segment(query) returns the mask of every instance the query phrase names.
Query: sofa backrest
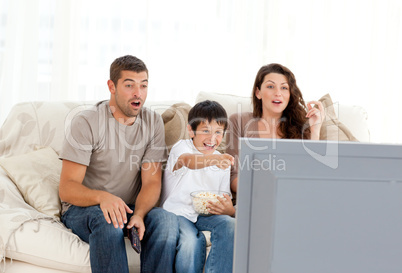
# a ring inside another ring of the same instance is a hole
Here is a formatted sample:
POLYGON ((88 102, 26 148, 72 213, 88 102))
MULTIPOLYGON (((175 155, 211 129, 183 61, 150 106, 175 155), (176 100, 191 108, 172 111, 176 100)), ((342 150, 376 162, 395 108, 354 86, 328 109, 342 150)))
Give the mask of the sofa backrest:
POLYGON ((34 150, 38 146, 51 146, 56 152, 60 151, 65 135, 65 124, 68 117, 90 106, 92 102, 69 102, 27 102, 16 104, 12 109, 0 130, 0 155, 5 157, 23 154, 34 150))
MULTIPOLYGON (((77 113, 93 105, 95 101, 83 101, 75 102, 64 101, 60 102, 28 102, 20 103, 14 106, 0 129, 0 157, 6 157, 23 154, 35 150, 35 146, 49 146, 59 153, 61 149, 65 134, 66 126, 77 113)), ((367 124, 367 114, 362 107, 356 106, 334 105, 335 111, 339 118, 338 120, 348 127, 354 136, 360 141, 365 142, 369 142, 370 136, 367 124)), ((217 101, 226 109, 228 116, 236 112, 252 111, 251 98, 224 94, 200 92, 196 98, 195 103, 202 101, 207 99, 217 101)), ((181 128, 166 130, 166 139, 169 147, 175 142, 178 137, 188 137, 185 133, 186 121, 186 117, 180 117, 181 128), (169 134, 176 134, 180 131, 179 135, 173 137, 169 134)), ((165 102, 151 101, 147 101, 144 105, 161 114, 164 118, 172 115, 163 115, 165 113, 172 110, 171 106, 176 105, 174 101, 165 102)), ((181 115, 190 109, 191 105, 180 104, 181 115)), ((164 119, 165 128, 168 121, 164 119)))
MULTIPOLYGON (((370 142, 370 134, 367 121, 368 117, 366 110, 360 106, 354 105, 347 105, 330 102, 333 107, 337 119, 350 130, 354 137, 361 142, 370 142)), ((250 97, 234 96, 236 95, 214 93, 204 92, 200 92, 197 96, 195 103, 202 101, 207 99, 217 101, 226 109, 228 116, 237 112, 252 112, 252 103, 250 97)), ((328 99, 329 95, 322 97, 320 100, 324 98, 328 99)))

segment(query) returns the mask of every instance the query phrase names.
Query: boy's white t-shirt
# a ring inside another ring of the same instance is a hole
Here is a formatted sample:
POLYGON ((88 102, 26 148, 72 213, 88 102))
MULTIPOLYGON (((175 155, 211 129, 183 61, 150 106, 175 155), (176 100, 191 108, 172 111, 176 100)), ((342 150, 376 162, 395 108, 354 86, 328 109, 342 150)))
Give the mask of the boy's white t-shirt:
MULTIPOLYGON (((172 148, 170 152, 163 178, 162 194, 161 201, 161 206, 166 210, 182 216, 193 222, 196 222, 198 215, 193 208, 190 193, 194 191, 199 191, 218 190, 230 192, 230 167, 224 170, 221 169, 214 165, 200 169, 193 170, 186 167, 183 167, 173 172, 173 168, 181 155, 186 153, 197 154, 203 154, 197 150, 191 139, 185 139, 177 142, 172 148)), ((215 150, 214 154, 219 154, 221 153, 215 150)))

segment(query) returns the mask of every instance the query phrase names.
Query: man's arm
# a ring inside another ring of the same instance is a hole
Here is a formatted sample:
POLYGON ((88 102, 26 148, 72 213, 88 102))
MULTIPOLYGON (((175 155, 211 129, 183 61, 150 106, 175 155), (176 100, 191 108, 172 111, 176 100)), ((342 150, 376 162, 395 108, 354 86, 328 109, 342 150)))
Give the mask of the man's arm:
POLYGON ((136 227, 139 233, 140 240, 142 240, 145 230, 144 219, 147 213, 155 206, 159 199, 161 191, 162 167, 162 162, 151 162, 149 163, 143 163, 141 169, 141 178, 142 182, 141 189, 138 195, 136 200, 134 214, 131 218, 127 228, 131 228, 134 226, 136 227))
POLYGON ((103 191, 90 189, 82 184, 86 172, 87 166, 67 160, 63 160, 61 173, 60 177, 59 192, 60 199, 73 205, 84 207, 96 205, 100 205, 106 220, 110 224, 112 221, 116 228, 123 228, 125 223, 127 223, 126 211, 132 214, 132 211, 125 203, 122 199, 107 192, 103 191))
POLYGON ((172 171, 176 171, 184 166, 190 169, 199 169, 215 165, 221 169, 225 169, 234 164, 234 159, 231 155, 227 154, 207 154, 209 155, 201 154, 193 154, 188 153, 180 155, 172 171))

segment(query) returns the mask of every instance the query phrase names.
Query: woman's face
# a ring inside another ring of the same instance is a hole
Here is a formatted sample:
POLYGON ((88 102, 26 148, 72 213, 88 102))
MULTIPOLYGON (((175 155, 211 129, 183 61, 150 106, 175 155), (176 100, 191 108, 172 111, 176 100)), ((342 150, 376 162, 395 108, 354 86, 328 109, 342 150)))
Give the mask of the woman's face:
POLYGON ((265 76, 260 89, 255 90, 255 95, 257 98, 262 100, 262 113, 263 117, 266 116, 277 117, 281 117, 283 112, 286 108, 289 102, 290 95, 290 91, 287 79, 284 75, 276 73, 270 73, 265 76))

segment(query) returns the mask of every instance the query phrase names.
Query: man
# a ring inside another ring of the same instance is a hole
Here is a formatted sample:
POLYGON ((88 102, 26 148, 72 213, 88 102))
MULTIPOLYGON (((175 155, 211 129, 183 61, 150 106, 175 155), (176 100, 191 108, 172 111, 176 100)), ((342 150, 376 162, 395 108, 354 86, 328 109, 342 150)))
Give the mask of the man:
POLYGON ((141 262, 141 272, 173 272, 177 240, 179 235, 177 219, 175 215, 160 208, 153 208, 160 196, 161 186, 162 163, 167 159, 164 137, 164 129, 161 117, 143 106, 147 96, 148 78, 148 70, 142 61, 132 56, 124 56, 115 60, 110 67, 110 79, 107 83, 110 93, 110 100, 99 102, 93 109, 82 112, 73 119, 60 156, 63 161, 59 190, 59 194, 62 201, 62 222, 90 246, 90 260, 92 272, 128 272, 128 268, 123 229, 137 228, 142 243, 141 262))

